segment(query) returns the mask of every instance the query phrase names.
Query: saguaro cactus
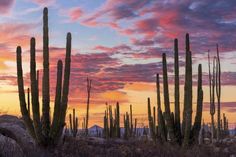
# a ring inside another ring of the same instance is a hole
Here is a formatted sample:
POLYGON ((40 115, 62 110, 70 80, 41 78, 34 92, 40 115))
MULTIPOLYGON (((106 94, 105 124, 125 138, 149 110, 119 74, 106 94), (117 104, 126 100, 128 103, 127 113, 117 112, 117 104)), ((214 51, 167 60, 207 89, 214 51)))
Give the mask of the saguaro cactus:
POLYGON ((183 120, 183 124, 182 122, 184 135, 183 145, 184 147, 189 145, 190 133, 191 133, 192 117, 192 60, 190 48, 189 34, 186 34, 186 57, 185 74, 185 78, 184 95, 184 107, 183 120))
POLYGON ((65 119, 68 99, 69 85, 70 72, 71 42, 71 35, 69 32, 67 35, 66 56, 65 60, 64 79, 62 94, 61 93, 61 83, 62 77, 61 73, 62 69, 62 62, 60 59, 58 62, 58 69, 57 74, 58 78, 57 80, 56 95, 54 111, 54 115, 52 125, 50 124, 49 115, 49 104, 50 100, 49 91, 50 87, 49 80, 49 68, 48 33, 48 12, 47 8, 44 8, 44 32, 43 39, 44 53, 43 60, 44 58, 43 75, 43 103, 42 121, 40 120, 38 88, 38 84, 39 76, 37 71, 37 77, 36 74, 35 47, 35 39, 33 38, 31 39, 30 58, 30 69, 31 91, 32 106, 33 124, 26 107, 24 88, 23 72, 22 67, 21 47, 19 45, 16 52, 17 54, 17 71, 18 89, 19 95, 20 105, 22 116, 29 131, 32 136, 37 142, 39 144, 45 146, 57 144, 57 143, 61 136, 65 123, 65 119), (57 115, 57 117, 54 116, 57 115))
POLYGON ((169 135, 170 141, 174 141, 175 138, 174 133, 174 128, 173 119, 171 117, 170 104, 169 97, 168 80, 167 70, 166 55, 164 52, 162 55, 163 72, 163 86, 164 96, 165 112, 165 119, 167 124, 167 128, 169 135))

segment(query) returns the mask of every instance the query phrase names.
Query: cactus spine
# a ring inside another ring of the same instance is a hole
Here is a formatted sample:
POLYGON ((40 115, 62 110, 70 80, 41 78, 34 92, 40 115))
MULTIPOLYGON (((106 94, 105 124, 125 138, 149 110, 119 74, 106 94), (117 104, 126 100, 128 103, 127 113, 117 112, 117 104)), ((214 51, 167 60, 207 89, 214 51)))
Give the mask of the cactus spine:
POLYGON ((183 145, 184 147, 188 146, 190 141, 189 142, 190 137, 192 120, 192 60, 190 48, 189 34, 186 34, 186 57, 185 74, 185 78, 184 95, 184 105, 183 122, 183 130, 184 134, 183 145))
MULTIPOLYGON (((57 110, 56 106, 60 108, 59 113, 55 111, 58 117, 53 117, 53 121, 50 127, 50 121, 49 116, 50 110, 49 106, 50 98, 49 91, 50 87, 49 80, 49 62, 48 39, 48 11, 46 7, 44 10, 44 32, 43 38, 44 42, 43 47, 44 45, 43 54, 44 63, 43 70, 43 88, 42 93, 43 91, 42 121, 40 120, 39 103, 39 99, 38 84, 39 76, 38 71, 36 75, 35 47, 35 39, 33 38, 31 39, 30 58, 30 70, 31 90, 32 108, 33 124, 26 107, 24 88, 23 73, 22 66, 21 47, 18 46, 16 51, 17 55, 17 74, 18 86, 20 105, 22 116, 31 135, 37 142, 39 144, 45 146, 52 145, 56 145, 61 136, 65 124, 65 120, 67 105, 69 88, 70 68, 71 44, 71 34, 68 32, 67 39, 66 54, 64 74, 64 79, 63 94, 61 98, 59 104, 56 104, 54 110, 57 110)), ((62 61, 58 60, 58 76, 62 68, 62 61)), ((58 89, 56 92, 56 96, 60 96, 60 92, 58 89)), ((57 83, 57 89, 59 88, 57 83)))
POLYGON ((88 128, 89 114, 89 109, 90 99, 91 87, 92 79, 91 81, 88 77, 87 80, 87 107, 86 118, 85 129, 85 133, 87 137, 88 135, 88 128))
POLYGON ((165 117, 167 125, 167 128, 170 140, 171 141, 173 142, 175 138, 174 135, 174 127, 173 120, 171 116, 170 107, 169 95, 168 82, 167 66, 166 59, 166 55, 164 52, 162 55, 163 72, 163 86, 164 96, 165 112, 165 117))

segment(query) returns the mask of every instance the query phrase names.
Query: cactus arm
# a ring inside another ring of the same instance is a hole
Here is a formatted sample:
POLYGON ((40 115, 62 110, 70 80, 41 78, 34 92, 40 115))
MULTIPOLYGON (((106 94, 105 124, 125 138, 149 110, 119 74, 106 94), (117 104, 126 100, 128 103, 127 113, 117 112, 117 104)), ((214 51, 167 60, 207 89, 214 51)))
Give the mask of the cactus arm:
POLYGON ((23 118, 27 128, 29 132, 33 138, 37 138, 36 137, 34 129, 31 118, 29 116, 26 106, 25 96, 24 87, 23 74, 22 65, 21 48, 22 47, 18 46, 16 51, 17 69, 17 77, 19 98, 20 102, 20 106, 22 117, 23 118))
POLYGON ((133 131, 133 116, 132 109, 132 105, 130 105, 130 125, 131 133, 130 131, 131 135, 132 137, 133 131))
POLYGON ((221 101, 220 103, 221 99, 221 68, 220 59, 219 52, 218 43, 216 46, 217 52, 217 56, 216 71, 216 92, 218 105, 217 103, 217 139, 218 141, 221 137, 220 125, 221 115, 221 101))
POLYGON ((162 112, 161 108, 161 104, 160 91, 160 85, 159 78, 159 74, 156 74, 156 81, 157 97, 157 104, 158 120, 158 133, 162 141, 166 141, 166 134, 165 127, 165 123, 162 112))
POLYGON ((33 122, 37 139, 40 144, 44 139, 43 134, 42 136, 42 131, 40 119, 39 106, 38 102, 37 85, 36 67, 35 54, 35 38, 33 38, 31 39, 30 48, 30 72, 31 86, 32 102, 33 118, 33 122))
POLYGON ((175 117, 174 115, 175 119, 175 135, 179 144, 181 144, 181 134, 180 117, 180 102, 179 98, 180 100, 179 85, 179 60, 178 43, 178 39, 175 39, 174 42, 174 63, 175 69, 174 67, 175 79, 175 87, 174 91, 175 97, 175 117))
POLYGON ((203 65, 199 64, 198 69, 198 79, 197 96, 197 108, 196 113, 195 120, 192 131, 192 134, 194 142, 197 142, 197 140, 199 136, 199 132, 201 128, 202 111, 203 105, 203 97, 202 80, 202 66, 203 65))
POLYGON ((90 98, 91 86, 92 80, 89 80, 87 77, 87 105, 86 120, 86 126, 85 124, 86 130, 86 135, 88 135, 88 127, 89 113, 90 98))
POLYGON ((59 121, 58 117, 60 117, 61 101, 61 96, 62 80, 62 76, 63 64, 61 60, 59 60, 57 64, 57 77, 56 90, 55 101, 54 108, 53 119, 50 132, 50 137, 53 138, 54 138, 54 137, 56 133, 56 131, 59 126, 59 121))
POLYGON ((49 73, 49 50, 48 45, 49 41, 48 32, 48 9, 46 8, 44 8, 43 23, 43 70, 42 95, 43 103, 42 108, 43 112, 42 119, 42 123, 43 133, 46 137, 47 139, 50 129, 50 92, 49 73))
POLYGON ((191 130, 192 120, 192 58, 190 49, 189 34, 186 34, 186 60, 185 77, 184 95, 184 119, 183 123, 184 129, 184 135, 183 146, 186 147, 189 145, 190 139, 191 130))
POLYGON ((116 105, 117 119, 117 137, 120 138, 120 114, 119 103, 118 101, 116 105))
POLYGON ((164 100, 165 107, 166 119, 168 132, 170 136, 169 136, 171 141, 174 141, 174 128, 173 121, 171 117, 170 106, 169 96, 168 81, 167 66, 166 59, 166 55, 164 52, 162 56, 163 70, 163 84, 164 100))
POLYGON ((31 117, 30 108, 31 108, 30 105, 30 88, 28 88, 27 91, 27 108, 29 116, 30 117, 31 117))
POLYGON ((68 33, 67 35, 66 52, 65 64, 64 73, 63 87, 62 91, 61 108, 60 118, 58 132, 57 137, 58 139, 60 135, 61 136, 65 123, 65 119, 67 107, 68 100, 69 88, 70 73, 71 59, 71 33, 68 33))

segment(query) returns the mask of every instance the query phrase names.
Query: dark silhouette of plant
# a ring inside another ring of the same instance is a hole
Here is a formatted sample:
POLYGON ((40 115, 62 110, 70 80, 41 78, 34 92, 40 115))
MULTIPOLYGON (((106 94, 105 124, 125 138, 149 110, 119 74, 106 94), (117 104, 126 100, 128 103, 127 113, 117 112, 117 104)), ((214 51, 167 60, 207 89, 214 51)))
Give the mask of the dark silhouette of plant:
POLYGON ((57 66, 57 81, 55 97, 54 113, 51 124, 49 116, 50 112, 50 97, 49 90, 50 92, 49 73, 49 50, 48 45, 49 41, 48 32, 48 9, 44 7, 43 24, 43 82, 42 97, 43 101, 42 106, 42 118, 40 118, 39 105, 39 72, 36 73, 35 44, 36 46, 35 38, 31 38, 30 45, 30 70, 31 92, 32 108, 32 112, 33 120, 29 115, 29 111, 26 106, 23 75, 22 64, 22 59, 21 55, 22 51, 20 46, 18 46, 16 51, 17 57, 17 76, 19 97, 20 103, 21 113, 28 130, 32 137, 36 140, 38 144, 43 146, 56 145, 59 141, 62 135, 63 130, 65 125, 65 119, 67 107, 69 88, 70 71, 71 57, 71 35, 69 32, 67 35, 66 52, 64 73, 63 87, 62 84, 62 76, 63 64, 61 60, 58 61, 57 66))

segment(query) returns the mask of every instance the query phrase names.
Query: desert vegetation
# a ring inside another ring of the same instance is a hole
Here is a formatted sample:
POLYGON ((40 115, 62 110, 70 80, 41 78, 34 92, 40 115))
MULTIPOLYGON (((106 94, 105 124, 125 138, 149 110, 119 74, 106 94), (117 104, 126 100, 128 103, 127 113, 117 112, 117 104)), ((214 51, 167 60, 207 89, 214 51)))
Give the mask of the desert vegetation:
POLYGON ((57 67, 57 75, 54 108, 52 116, 50 118, 50 83, 49 68, 50 60, 49 55, 48 10, 46 7, 43 12, 43 73, 41 77, 36 69, 36 42, 35 38, 31 38, 30 43, 30 88, 26 88, 24 84, 22 62, 22 50, 19 45, 16 50, 17 79, 20 108, 22 116, 20 119, 12 117, 0 116, 0 156, 61 156, 102 157, 109 156, 114 157, 171 156, 231 156, 235 154, 234 146, 236 142, 234 138, 229 136, 229 131, 228 120, 225 114, 221 112, 221 69, 220 54, 218 44, 216 47, 217 54, 212 58, 208 53, 210 104, 211 126, 206 125, 202 120, 203 101, 204 97, 202 71, 202 65, 198 64, 197 87, 197 99, 193 101, 193 79, 192 56, 189 33, 185 37, 185 74, 183 111, 181 114, 180 105, 180 94, 179 57, 178 39, 174 39, 174 111, 171 111, 170 102, 167 55, 162 53, 162 74, 152 74, 156 76, 156 94, 157 104, 151 106, 151 100, 147 95, 147 104, 143 105, 147 110, 148 127, 139 128, 137 124, 139 119, 133 117, 133 110, 134 106, 130 105, 130 110, 125 113, 120 113, 120 105, 118 101, 114 108, 107 104, 104 111, 103 128, 95 130, 95 134, 90 133, 89 124, 90 97, 93 85, 91 79, 87 78, 87 105, 86 116, 82 122, 79 121, 74 108, 72 113, 67 113, 68 99, 70 84, 71 50, 71 46, 72 34, 68 33, 66 39, 66 52, 64 66, 62 60, 58 60, 57 67), (39 90, 39 79, 42 78, 42 103, 40 103, 39 90), (164 102, 161 101, 161 87, 160 77, 162 77, 164 102), (197 103, 195 117, 193 117, 193 102, 197 103), (14 133, 14 126, 19 130, 14 133), (66 126, 66 117, 68 117, 68 123, 66 126), (79 130, 79 123, 83 125, 79 130), (161 107, 164 103, 164 109, 161 107))

